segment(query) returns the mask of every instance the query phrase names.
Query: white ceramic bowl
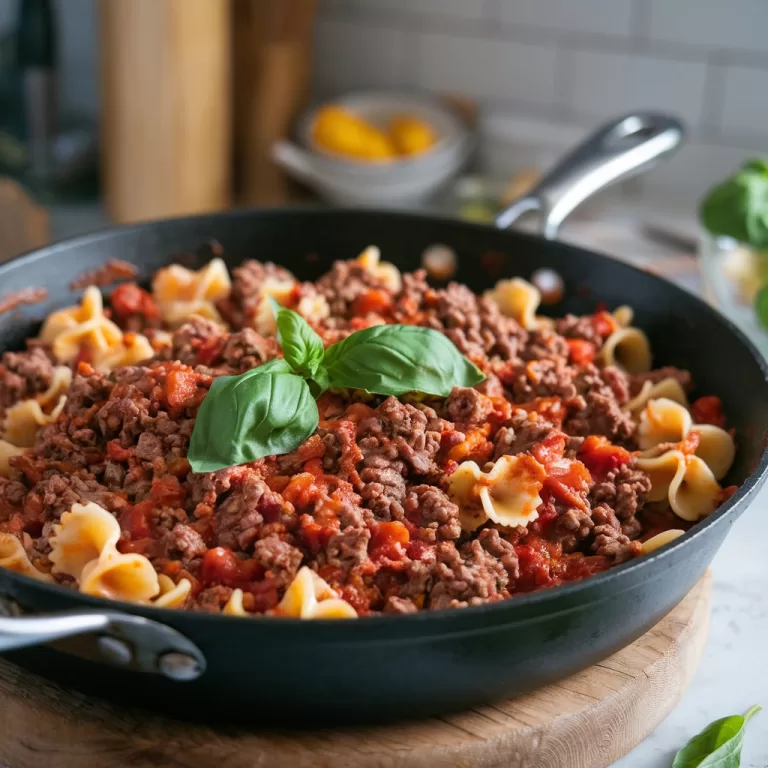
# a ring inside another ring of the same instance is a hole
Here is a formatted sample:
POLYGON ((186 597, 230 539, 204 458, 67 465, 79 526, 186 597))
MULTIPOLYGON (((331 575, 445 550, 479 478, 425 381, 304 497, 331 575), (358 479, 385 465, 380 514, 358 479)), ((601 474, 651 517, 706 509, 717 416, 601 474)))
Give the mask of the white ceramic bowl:
POLYGON ((288 172, 314 189, 326 200, 340 205, 391 206, 409 206, 425 200, 457 172, 467 157, 471 147, 471 140, 461 121, 447 109, 425 97, 384 93, 358 93, 343 97, 333 102, 380 125, 395 114, 407 113, 427 121, 439 137, 436 144, 427 151, 411 157, 369 162, 343 157, 313 146, 311 128, 317 109, 310 110, 301 120, 298 129, 299 145, 286 141, 278 142, 273 148, 273 157, 288 172))

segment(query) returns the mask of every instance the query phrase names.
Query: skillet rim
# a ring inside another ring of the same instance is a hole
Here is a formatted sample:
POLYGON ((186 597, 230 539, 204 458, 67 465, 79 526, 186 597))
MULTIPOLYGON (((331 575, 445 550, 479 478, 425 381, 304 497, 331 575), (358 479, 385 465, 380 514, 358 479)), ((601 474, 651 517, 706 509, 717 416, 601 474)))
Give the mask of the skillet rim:
MULTIPOLYGON (((763 434, 763 450, 755 467, 735 493, 712 514, 682 536, 649 554, 612 567, 604 572, 573 582, 518 595, 506 600, 458 609, 450 608, 399 615, 381 614, 363 617, 363 621, 345 622, 334 619, 316 619, 310 622, 301 619, 254 616, 243 622, 242 617, 177 610, 84 595, 64 586, 44 583, 11 571, 2 571, 2 578, 39 589, 54 597, 68 597, 84 604, 83 609, 110 610, 142 615, 173 626, 175 618, 183 617, 184 622, 247 627, 261 631, 267 629, 291 632, 301 627, 305 634, 309 624, 316 629, 317 639, 336 640, 332 635, 342 631, 355 633, 347 641, 370 639, 364 635, 390 629, 416 627, 437 632, 436 624, 455 619, 454 623, 479 625, 474 631, 489 630, 495 626, 528 621, 577 609, 580 604, 601 602, 605 598, 578 600, 580 596, 617 580, 622 581, 631 573, 654 570, 654 563, 667 561, 737 511, 743 512, 748 502, 768 479, 768 441, 763 434), (534 612, 537 607, 556 602, 565 604, 559 610, 534 612), (532 609, 533 614, 524 618, 504 615, 524 608, 532 609), (497 619, 482 625, 481 617, 497 619)), ((768 394, 768 362, 749 338, 728 318, 700 297, 665 278, 609 255, 564 242, 548 240, 537 234, 499 228, 486 224, 461 220, 444 214, 382 209, 354 208, 331 208, 317 204, 279 207, 239 207, 224 211, 166 218, 101 228, 22 253, 0 264, 0 279, 7 269, 33 265, 63 250, 68 251, 117 236, 143 232, 152 234, 159 228, 179 226, 186 223, 213 224, 229 219, 249 218, 265 215, 290 218, 298 214, 325 217, 385 217, 448 225, 480 234, 491 232, 536 245, 571 251, 574 257, 586 254, 631 273, 640 274, 662 283, 726 328, 733 338, 745 348, 762 373, 768 394)), ((441 629, 439 636, 465 634, 468 630, 457 627, 454 631, 441 629)), ((610 593, 614 596, 633 588, 629 585, 610 593)), ((377 638, 383 642, 392 639, 388 635, 377 638)), ((413 638, 423 639, 423 632, 413 638)))

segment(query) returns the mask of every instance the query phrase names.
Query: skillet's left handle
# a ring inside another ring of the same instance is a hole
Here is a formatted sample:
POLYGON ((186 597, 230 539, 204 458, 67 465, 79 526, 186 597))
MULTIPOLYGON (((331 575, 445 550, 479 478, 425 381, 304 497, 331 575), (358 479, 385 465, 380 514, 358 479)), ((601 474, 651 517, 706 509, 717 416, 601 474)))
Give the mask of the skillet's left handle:
POLYGON ((496 226, 506 229, 525 212, 539 210, 541 217, 540 233, 547 239, 555 239, 562 222, 576 207, 599 190, 649 169, 678 149, 684 138, 684 127, 676 117, 652 112, 640 112, 627 115, 603 125, 584 142, 569 153, 547 173, 531 191, 513 203, 496 217, 496 226))
MULTIPOLYGON (((26 617, 13 615, 17 613, 11 601, 3 599, 0 609, 0 652, 90 635, 96 635, 97 660, 124 667, 162 675, 178 681, 194 680, 202 675, 206 667, 205 657, 196 645, 176 630, 158 622, 141 617, 114 611, 98 612, 86 611, 26 617)), ((93 654, 82 654, 91 659, 93 654)))

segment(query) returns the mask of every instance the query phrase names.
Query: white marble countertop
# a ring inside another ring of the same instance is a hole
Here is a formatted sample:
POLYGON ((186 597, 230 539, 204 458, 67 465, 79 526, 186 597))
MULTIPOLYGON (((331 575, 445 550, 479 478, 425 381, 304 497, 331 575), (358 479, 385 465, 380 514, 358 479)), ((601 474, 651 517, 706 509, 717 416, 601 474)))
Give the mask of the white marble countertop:
MULTIPOLYGON (((751 722, 747 732, 741 768, 768 768, 768 665, 766 661, 766 640, 768 633, 768 560, 764 545, 768 538, 768 486, 734 527, 713 564, 714 586, 712 624, 704 657, 690 687, 668 718, 638 747, 615 764, 613 768, 670 768, 675 751, 714 719, 745 711, 754 704, 761 704, 767 708, 751 722)), ((599 221, 577 220, 565 227, 562 234, 565 239, 598 249, 655 269, 692 291, 700 290, 692 254, 675 251, 644 238, 638 224, 641 220, 658 219, 654 208, 635 204, 631 208, 621 205, 614 207, 599 221)), ((74 206, 52 210, 52 229, 55 240, 103 227, 107 223, 102 210, 95 206, 82 207, 74 206)), ((666 207, 661 216, 673 222, 677 216, 666 207)), ((690 220, 682 221, 683 228, 690 227, 690 220)))

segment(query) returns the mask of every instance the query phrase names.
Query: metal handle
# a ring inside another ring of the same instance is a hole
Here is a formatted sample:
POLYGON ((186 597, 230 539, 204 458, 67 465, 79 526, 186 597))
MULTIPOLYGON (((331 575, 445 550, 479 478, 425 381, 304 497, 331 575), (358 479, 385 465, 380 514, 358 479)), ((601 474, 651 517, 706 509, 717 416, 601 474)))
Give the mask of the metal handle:
POLYGON ((682 143, 684 136, 683 124, 674 117, 658 113, 642 112, 625 116, 604 125, 551 169, 529 193, 513 203, 496 217, 496 226, 506 229, 525 212, 539 210, 541 215, 540 233, 547 239, 554 239, 562 222, 582 202, 599 190, 653 167, 660 160, 672 154, 682 143))
POLYGON ((18 617, 19 608, 7 598, 0 603, 0 652, 75 638, 86 640, 90 634, 92 643, 81 643, 66 649, 70 653, 124 667, 163 675, 178 681, 197 679, 206 669, 205 658, 198 647, 175 629, 145 618, 117 612, 78 612, 29 617, 18 617))

